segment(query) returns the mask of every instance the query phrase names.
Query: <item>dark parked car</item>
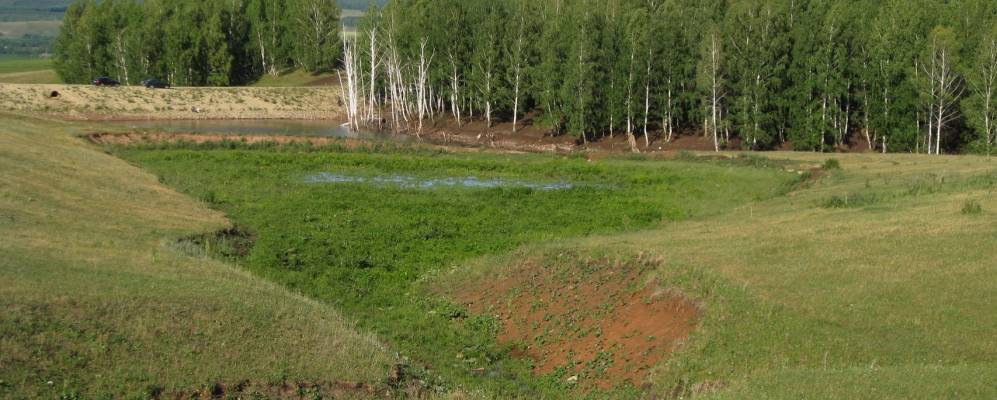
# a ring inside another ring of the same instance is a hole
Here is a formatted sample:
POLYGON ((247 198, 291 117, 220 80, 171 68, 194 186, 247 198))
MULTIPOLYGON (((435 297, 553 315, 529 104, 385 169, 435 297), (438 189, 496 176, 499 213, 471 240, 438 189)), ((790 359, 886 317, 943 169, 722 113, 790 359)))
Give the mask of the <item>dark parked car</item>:
POLYGON ((113 79, 105 76, 106 77, 99 77, 93 80, 93 85, 98 86, 117 86, 121 83, 113 79))
POLYGON ((159 79, 154 78, 150 78, 142 81, 142 85, 148 88, 152 88, 167 89, 171 87, 170 83, 159 79))

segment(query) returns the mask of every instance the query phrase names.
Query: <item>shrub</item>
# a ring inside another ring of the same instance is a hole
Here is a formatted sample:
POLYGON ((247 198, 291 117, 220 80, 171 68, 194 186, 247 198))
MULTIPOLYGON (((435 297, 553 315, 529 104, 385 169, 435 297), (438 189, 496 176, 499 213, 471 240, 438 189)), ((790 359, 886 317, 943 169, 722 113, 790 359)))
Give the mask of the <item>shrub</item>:
POLYGON ((831 158, 832 159, 827 159, 823 164, 823 169, 827 171, 836 170, 841 169, 840 163, 837 159, 831 158))
POLYGON ((982 211, 982 206, 978 201, 972 200, 966 200, 963 205, 961 212, 965 215, 977 215, 982 214, 983 210, 982 211))
POLYGON ((875 193, 851 193, 843 196, 835 195, 826 199, 821 202, 821 207, 830 209, 851 208, 863 207, 877 204, 882 200, 882 196, 875 193))

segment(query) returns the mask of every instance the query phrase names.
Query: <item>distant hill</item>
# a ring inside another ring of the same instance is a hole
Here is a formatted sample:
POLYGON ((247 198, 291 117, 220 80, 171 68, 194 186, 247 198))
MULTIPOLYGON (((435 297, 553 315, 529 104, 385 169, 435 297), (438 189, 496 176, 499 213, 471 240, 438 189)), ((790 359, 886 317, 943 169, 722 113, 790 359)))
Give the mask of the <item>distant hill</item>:
MULTIPOLYGON (((371 0, 338 0, 339 6, 345 10, 366 10, 369 6, 371 0)), ((387 4, 389 0, 375 0, 379 7, 382 7, 387 4)))
MULTIPOLYGON (((56 20, 61 19, 64 12, 68 6, 74 0, 0 0, 0 21, 56 20)), ((339 5, 345 10, 366 10, 370 4, 370 0, 338 0, 339 5)), ((390 0, 375 0, 379 6, 384 6, 390 0)))
POLYGON ((43 20, 59 20, 72 0, 0 0, 0 21, 20 21, 43 20))
MULTIPOLYGON (((0 0, 0 55, 34 57, 51 52, 52 41, 58 33, 58 27, 65 11, 74 0, 0 0)), ((343 11, 342 22, 348 30, 356 26, 363 13, 369 6, 371 0, 337 0, 343 11)), ((383 7, 390 0, 375 0, 377 5, 383 7)))

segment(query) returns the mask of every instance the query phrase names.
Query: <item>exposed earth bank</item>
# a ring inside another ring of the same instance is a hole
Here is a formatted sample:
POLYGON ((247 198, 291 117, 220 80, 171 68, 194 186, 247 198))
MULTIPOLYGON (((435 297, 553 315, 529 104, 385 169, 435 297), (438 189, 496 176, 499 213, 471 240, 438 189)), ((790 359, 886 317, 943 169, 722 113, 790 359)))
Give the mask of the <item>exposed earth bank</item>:
POLYGON ((0 109, 12 111, 44 114, 72 120, 98 120, 199 119, 339 119, 342 112, 338 87, 306 87, 272 88, 253 87, 148 89, 134 86, 104 87, 68 85, 0 84, 0 109))

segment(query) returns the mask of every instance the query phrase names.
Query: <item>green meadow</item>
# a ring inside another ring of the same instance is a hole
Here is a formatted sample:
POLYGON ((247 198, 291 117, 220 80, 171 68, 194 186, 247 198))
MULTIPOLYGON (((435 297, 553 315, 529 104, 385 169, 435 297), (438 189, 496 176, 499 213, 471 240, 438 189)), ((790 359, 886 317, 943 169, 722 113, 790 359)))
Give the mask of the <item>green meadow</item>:
POLYGON ((149 144, 100 148, 77 137, 94 126, 6 115, 0 133, 0 279, 8 283, 0 288, 0 397, 144 397, 210 387, 218 382, 363 382, 402 397, 412 393, 445 398, 822 398, 877 399, 994 398, 997 394, 997 313, 997 165, 990 157, 790 153, 599 157, 454 151, 425 146, 372 142, 360 147, 225 143, 149 144), (553 270, 567 279, 652 258, 640 281, 696 303, 700 319, 690 337, 638 384, 582 391, 572 383, 596 378, 592 369, 567 379, 566 369, 537 376, 530 359, 516 355, 514 344, 497 341, 502 327, 495 315, 471 313, 451 293, 530 268, 553 270))
MULTIPOLYGON (((378 145, 363 149, 247 146, 234 143, 227 145, 188 145, 116 150, 116 154, 156 174, 165 183, 224 212, 245 234, 255 239, 252 249, 243 256, 227 251, 234 261, 260 276, 332 305, 394 346, 410 363, 411 372, 435 389, 488 387, 490 394, 556 396, 562 388, 551 380, 530 378, 527 360, 511 358, 507 348, 495 343, 496 321, 484 315, 457 323, 452 316, 467 314, 458 305, 432 293, 425 277, 487 255, 505 253, 527 245, 601 234, 634 232, 719 213, 736 205, 776 196, 797 178, 781 169, 678 161, 657 162, 619 159, 591 162, 582 157, 555 157, 543 155, 452 154, 435 150, 378 145), (313 182, 318 173, 361 179, 365 182, 313 182), (472 182, 504 182, 508 187, 461 187, 470 177, 472 182), (482 368, 497 372, 480 378, 471 372, 482 368), (478 362, 454 362, 458 356, 478 362)), ((216 248, 238 248, 222 242, 216 248)))

